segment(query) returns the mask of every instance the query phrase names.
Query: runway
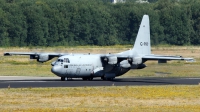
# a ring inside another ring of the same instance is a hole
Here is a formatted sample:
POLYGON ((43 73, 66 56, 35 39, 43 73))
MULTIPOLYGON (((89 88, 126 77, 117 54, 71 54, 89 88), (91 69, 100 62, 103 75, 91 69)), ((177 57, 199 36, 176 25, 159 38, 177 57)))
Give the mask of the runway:
POLYGON ((98 78, 93 79, 95 80, 89 81, 83 81, 82 79, 78 79, 78 78, 68 81, 60 81, 60 78, 58 77, 33 77, 15 76, 0 76, 0 88, 6 88, 10 87, 11 88, 21 88, 40 87, 76 87, 95 86, 135 86, 154 85, 199 85, 200 83, 200 78, 154 78, 156 77, 148 78, 116 78, 112 81, 104 81, 98 78))

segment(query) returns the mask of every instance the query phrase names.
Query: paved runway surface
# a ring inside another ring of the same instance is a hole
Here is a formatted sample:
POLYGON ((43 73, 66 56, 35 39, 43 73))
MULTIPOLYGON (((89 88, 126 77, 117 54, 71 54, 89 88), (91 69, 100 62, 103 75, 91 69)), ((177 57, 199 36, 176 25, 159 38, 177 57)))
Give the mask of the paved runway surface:
POLYGON ((84 81, 80 79, 75 79, 68 81, 60 81, 60 78, 58 77, 34 77, 12 76, 0 76, 0 88, 8 88, 9 85, 12 88, 18 88, 37 87, 75 87, 94 86, 131 86, 150 85, 196 85, 200 84, 200 78, 117 78, 112 81, 104 81, 100 79, 95 79, 92 81, 84 81))

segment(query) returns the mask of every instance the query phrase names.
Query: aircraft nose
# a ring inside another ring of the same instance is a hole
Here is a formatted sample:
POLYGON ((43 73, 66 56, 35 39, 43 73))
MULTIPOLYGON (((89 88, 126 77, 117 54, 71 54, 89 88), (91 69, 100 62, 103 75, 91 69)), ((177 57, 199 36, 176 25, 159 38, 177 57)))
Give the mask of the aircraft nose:
POLYGON ((51 70, 51 72, 57 75, 60 75, 61 73, 61 66, 53 66, 51 70))

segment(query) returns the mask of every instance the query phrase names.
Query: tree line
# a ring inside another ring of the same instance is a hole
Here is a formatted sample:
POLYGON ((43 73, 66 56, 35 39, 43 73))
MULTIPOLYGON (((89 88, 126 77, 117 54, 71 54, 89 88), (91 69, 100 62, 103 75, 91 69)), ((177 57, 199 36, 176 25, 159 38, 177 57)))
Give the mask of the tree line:
POLYGON ((0 46, 20 46, 65 46, 88 45, 97 45, 102 46, 106 45, 127 44, 133 44, 135 40, 142 17, 144 14, 148 14, 150 18, 150 23, 151 41, 152 45, 166 44, 173 45, 200 45, 200 0, 149 0, 153 2, 147 3, 138 3, 133 0, 129 0, 125 3, 121 3, 113 4, 109 2, 111 0, 0 0, 0 46))

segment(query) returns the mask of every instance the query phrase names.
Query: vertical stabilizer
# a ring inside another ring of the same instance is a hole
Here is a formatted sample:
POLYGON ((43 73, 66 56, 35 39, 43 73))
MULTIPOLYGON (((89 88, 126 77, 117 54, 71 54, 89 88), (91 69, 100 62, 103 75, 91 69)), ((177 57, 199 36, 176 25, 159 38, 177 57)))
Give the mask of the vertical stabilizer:
POLYGON ((150 28, 149 21, 149 17, 148 15, 144 15, 142 19, 142 21, 140 25, 140 26, 135 42, 133 49, 135 51, 139 54, 151 54, 151 50, 150 37, 150 28))

